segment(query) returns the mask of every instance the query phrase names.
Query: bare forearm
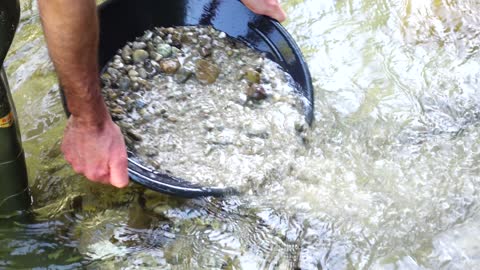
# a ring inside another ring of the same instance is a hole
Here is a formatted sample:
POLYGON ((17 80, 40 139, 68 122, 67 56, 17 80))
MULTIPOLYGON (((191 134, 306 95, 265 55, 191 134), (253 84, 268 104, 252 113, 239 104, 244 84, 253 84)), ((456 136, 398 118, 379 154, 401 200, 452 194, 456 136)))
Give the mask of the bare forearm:
POLYGON ((68 102, 69 109, 73 116, 78 118, 88 124, 96 124, 108 115, 107 111, 100 93, 98 73, 97 50, 98 52, 98 20, 96 10, 96 4, 95 0, 40 0, 38 1, 45 33, 50 55, 54 63, 58 75, 64 89, 68 102))

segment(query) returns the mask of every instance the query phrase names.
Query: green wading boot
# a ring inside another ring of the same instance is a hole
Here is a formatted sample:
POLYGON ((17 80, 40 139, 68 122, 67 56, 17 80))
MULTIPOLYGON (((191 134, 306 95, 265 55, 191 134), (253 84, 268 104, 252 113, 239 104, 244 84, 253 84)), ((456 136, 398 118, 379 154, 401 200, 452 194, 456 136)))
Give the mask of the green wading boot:
POLYGON ((29 193, 27 172, 24 154, 21 142, 20 130, 18 126, 17 117, 3 65, 7 52, 11 45, 19 21, 20 11, 19 0, 0 0, 0 217, 14 216, 29 208, 31 204, 31 199, 29 193))

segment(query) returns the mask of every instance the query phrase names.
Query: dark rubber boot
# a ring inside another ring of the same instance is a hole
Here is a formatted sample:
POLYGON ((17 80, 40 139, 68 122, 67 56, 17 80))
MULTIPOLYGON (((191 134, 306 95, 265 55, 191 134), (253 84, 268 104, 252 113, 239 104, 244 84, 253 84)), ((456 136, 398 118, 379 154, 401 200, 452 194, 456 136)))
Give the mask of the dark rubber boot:
POLYGON ((3 67, 4 60, 12 42, 19 20, 20 10, 18 0, 1 0, 0 3, 0 217, 15 215, 22 211, 27 210, 31 204, 31 199, 29 194, 27 173, 24 154, 21 142, 21 138, 15 109, 5 73, 3 67))

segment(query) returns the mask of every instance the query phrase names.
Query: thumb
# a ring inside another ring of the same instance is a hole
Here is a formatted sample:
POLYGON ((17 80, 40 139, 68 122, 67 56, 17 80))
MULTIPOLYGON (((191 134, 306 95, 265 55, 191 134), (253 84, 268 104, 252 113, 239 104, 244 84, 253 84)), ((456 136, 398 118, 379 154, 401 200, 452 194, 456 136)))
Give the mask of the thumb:
POLYGON ((286 20, 287 16, 284 10, 280 7, 278 7, 278 8, 266 15, 271 17, 277 20, 277 21, 282 22, 286 20))
POLYGON ((128 163, 126 153, 125 154, 117 155, 118 156, 113 156, 110 162, 109 168, 110 170, 110 184, 118 188, 123 188, 127 186, 129 182, 128 173, 128 163))

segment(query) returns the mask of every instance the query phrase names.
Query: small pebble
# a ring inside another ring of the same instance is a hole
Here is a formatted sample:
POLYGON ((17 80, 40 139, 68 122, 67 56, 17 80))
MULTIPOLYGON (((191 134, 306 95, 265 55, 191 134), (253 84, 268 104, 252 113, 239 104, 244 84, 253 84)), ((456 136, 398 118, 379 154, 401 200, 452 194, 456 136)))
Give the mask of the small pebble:
POLYGON ((149 56, 148 52, 144 50, 140 49, 141 50, 135 50, 133 54, 133 61, 136 63, 140 63, 146 60, 149 56))
POLYGON ((302 132, 306 131, 308 127, 306 123, 304 122, 297 122, 299 121, 295 122, 294 127, 297 132, 302 132))
POLYGON ((113 80, 115 80, 120 76, 120 72, 119 71, 115 69, 110 67, 110 68, 107 69, 107 73, 111 76, 113 80))
POLYGON ((116 59, 113 63, 112 67, 118 70, 122 69, 124 66, 123 62, 119 59, 116 59))
POLYGON ((200 55, 203 57, 207 57, 211 55, 212 53, 212 51, 211 50, 206 48, 207 47, 201 47, 199 51, 200 55))
POLYGON ((110 110, 112 112, 110 113, 117 114, 123 114, 126 112, 120 107, 115 107, 110 110))
POLYGON ((199 45, 203 47, 206 46, 206 45, 211 43, 211 38, 207 35, 202 35, 198 37, 198 39, 199 45))
POLYGON ((184 83, 190 79, 193 74, 193 72, 192 72, 187 69, 183 67, 181 67, 175 75, 175 81, 178 83, 184 83))
POLYGON ((133 42, 132 46, 133 50, 138 50, 147 48, 147 44, 144 42, 133 42))
POLYGON ((129 89, 130 85, 131 82, 129 81, 131 80, 126 77, 121 77, 118 82, 119 88, 120 90, 125 91, 129 89))
POLYGON ((208 61, 203 59, 199 59, 196 63, 195 74, 198 80, 203 83, 206 84, 210 84, 214 83, 217 79, 220 73, 220 70, 217 65, 208 61))
POLYGON ((265 90, 261 85, 257 84, 252 84, 247 90, 247 96, 249 99, 257 101, 266 99, 267 97, 266 91, 265 90))
POLYGON ((247 68, 245 71, 244 76, 250 83, 254 83, 256 84, 260 83, 260 73, 255 70, 252 68, 247 68))
POLYGON ((139 74, 135 69, 134 71, 133 69, 129 71, 128 74, 130 78, 138 77, 139 75, 139 74))
POLYGON ((138 134, 132 130, 127 130, 126 132, 127 136, 129 136, 132 140, 137 141, 137 142, 142 141, 142 137, 138 134))
POLYGON ((182 51, 178 48, 174 47, 172 47, 172 55, 175 56, 179 56, 177 55, 181 54, 182 51))
POLYGON ((138 68, 138 74, 140 78, 145 79, 148 77, 146 70, 144 68, 140 68, 139 70, 138 68))
POLYGON ((157 53, 161 55, 164 58, 170 57, 172 54, 172 47, 170 45, 166 44, 159 44, 157 47, 157 53))
POLYGON ((146 107, 147 105, 144 101, 140 100, 136 100, 135 103, 136 107, 142 109, 146 107))
POLYGON ((174 74, 180 68, 180 64, 178 60, 174 59, 168 59, 160 62, 160 66, 162 71, 168 74, 174 74))

